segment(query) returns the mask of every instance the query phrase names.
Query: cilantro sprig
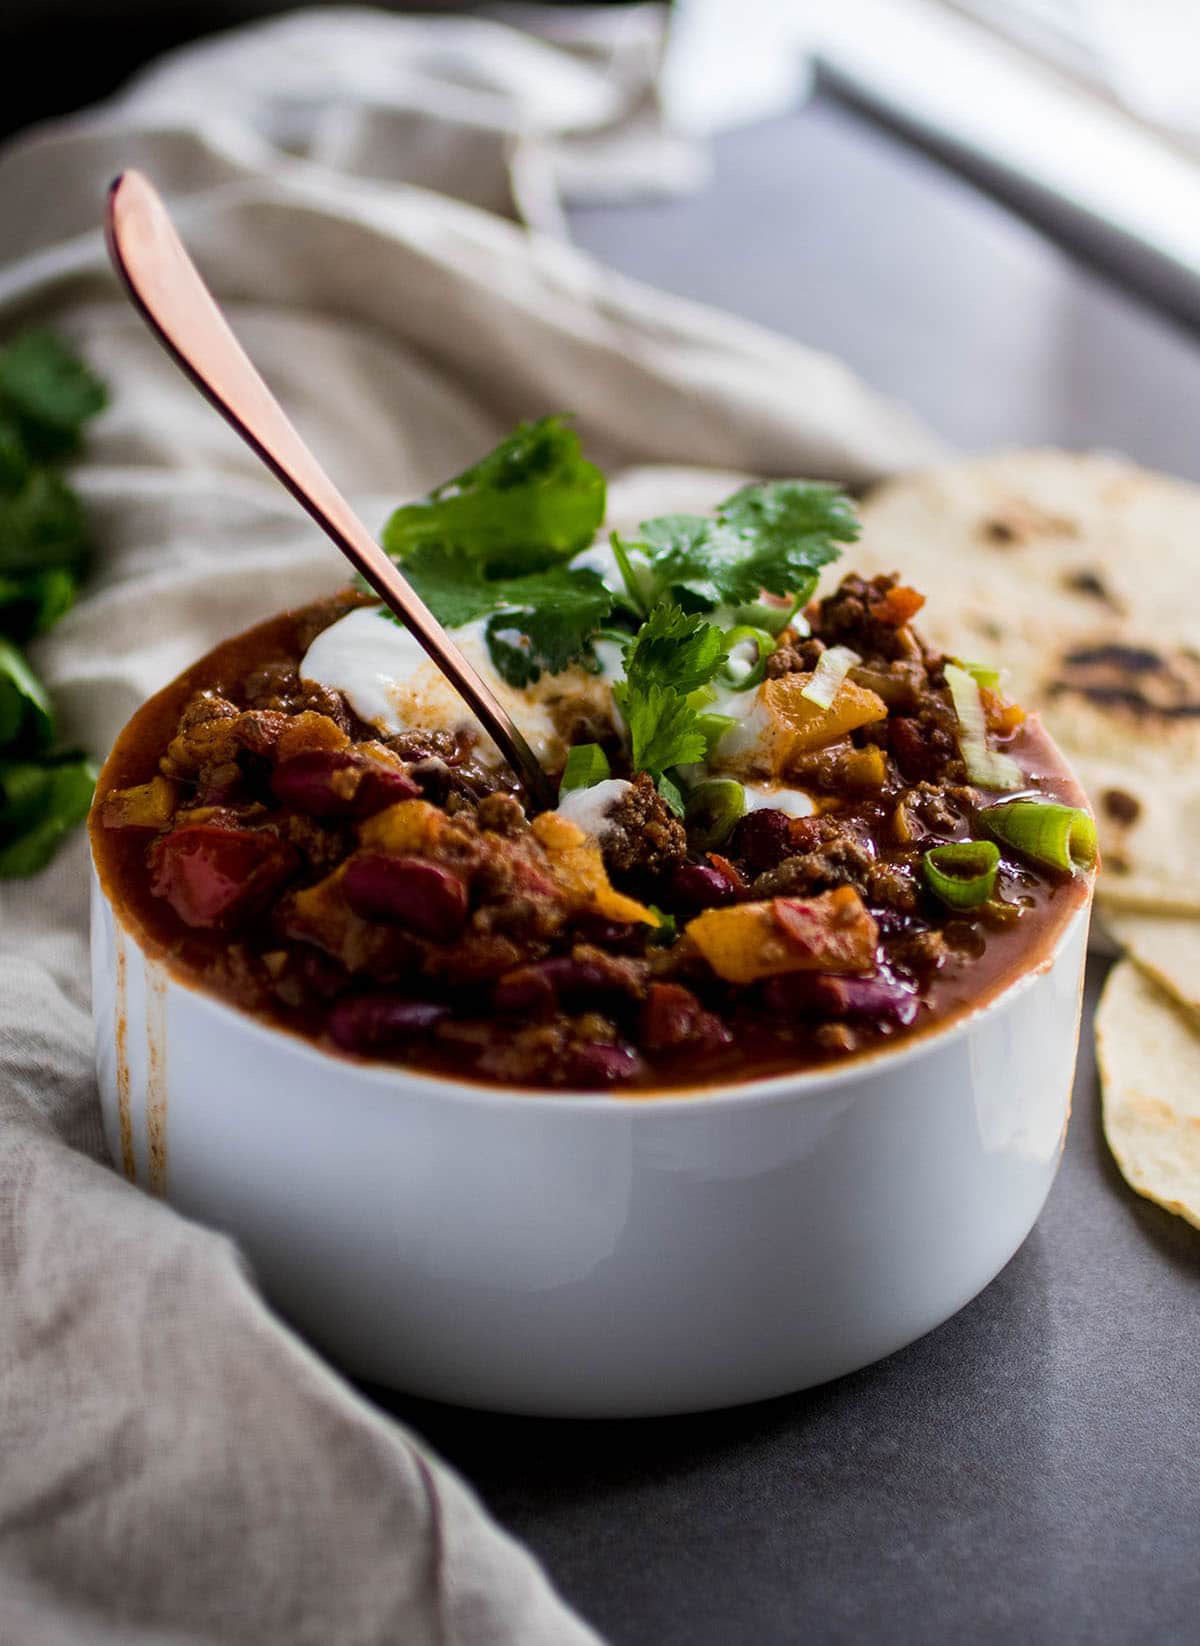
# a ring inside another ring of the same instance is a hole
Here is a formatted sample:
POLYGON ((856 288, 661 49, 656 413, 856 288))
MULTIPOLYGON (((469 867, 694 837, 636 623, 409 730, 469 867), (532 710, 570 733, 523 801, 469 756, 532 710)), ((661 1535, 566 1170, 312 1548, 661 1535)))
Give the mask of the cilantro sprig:
POLYGON ((521 577, 489 579, 463 550, 443 551, 428 543, 402 563, 406 577, 441 622, 452 629, 490 615, 486 636, 493 663, 504 680, 519 688, 537 681, 542 671, 557 674, 575 662, 594 668, 593 638, 613 610, 613 598, 600 576, 590 569, 557 566, 521 577))
POLYGON ((490 615, 486 636, 493 664, 506 682, 519 688, 578 663, 594 668, 593 639, 613 609, 613 598, 596 572, 566 565, 569 559, 592 541, 605 513, 605 483, 602 473, 582 456, 578 435, 559 417, 547 417, 519 428, 494 451, 421 501, 395 510, 384 530, 382 542, 439 621, 452 629, 490 615))
POLYGON ((633 768, 661 779, 675 767, 702 761, 730 723, 729 718, 705 712, 711 697, 708 686, 727 657, 722 631, 698 615, 688 613, 668 601, 654 608, 624 650, 625 679, 614 684, 613 695, 628 728, 633 768))
POLYGON ((606 488, 602 472, 582 456, 579 438, 561 416, 549 416, 520 427, 487 456, 419 501, 396 509, 385 526, 382 541, 387 552, 404 565, 423 551, 458 555, 474 564, 485 578, 521 576, 565 562, 591 543, 604 517, 606 488))
POLYGON ((690 611, 710 611, 717 607, 756 601, 762 592, 793 597, 799 606, 812 596, 821 568, 840 556, 838 544, 857 540, 859 528, 852 501, 834 485, 795 480, 748 485, 718 506, 714 519, 680 513, 645 521, 634 536, 625 539, 613 533, 613 545, 630 600, 644 613, 666 596, 690 611))
MULTIPOLYGON (((385 527, 383 543, 440 621, 453 628, 487 617, 486 638, 493 664, 507 682, 520 687, 575 664, 594 669, 596 640, 621 639, 626 677, 613 685, 613 697, 627 725, 633 769, 650 773, 672 807, 683 807, 676 769, 704 760, 732 721, 711 712, 712 684, 726 663, 730 644, 752 633, 739 611, 765 594, 788 598, 777 626, 812 595, 821 569, 859 535, 852 502, 833 485, 794 479, 746 486, 719 505, 714 518, 679 513, 648 520, 634 534, 610 536, 625 592, 609 590, 596 572, 570 563, 591 542, 604 516, 604 478, 582 455, 577 435, 558 416, 522 426, 487 457, 419 502, 396 510, 385 527)), ((595 781, 596 759, 580 782, 595 781)))
POLYGON ((83 426, 105 403, 105 387, 58 337, 43 331, 27 331, 0 349, 0 878, 32 874, 47 864, 61 839, 87 814, 96 775, 93 764, 77 751, 57 750, 54 708, 19 646, 52 626, 70 606, 87 559, 87 533, 82 504, 60 471, 60 463, 79 449, 83 426))

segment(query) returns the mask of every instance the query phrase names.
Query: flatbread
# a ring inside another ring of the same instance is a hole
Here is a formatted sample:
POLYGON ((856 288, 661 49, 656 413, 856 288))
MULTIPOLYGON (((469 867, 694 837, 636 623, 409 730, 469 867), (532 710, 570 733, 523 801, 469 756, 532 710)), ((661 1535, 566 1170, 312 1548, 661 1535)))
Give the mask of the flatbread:
POLYGON ((919 625, 931 642, 963 658, 1004 666, 1008 691, 1027 708, 1037 709, 1084 784, 1096 813, 1104 862, 1097 898, 1113 908, 1200 916, 1200 664, 1200 487, 1144 470, 1118 458, 1044 450, 967 460, 888 481, 865 500, 863 537, 842 562, 870 574, 897 570, 928 597, 919 625))
POLYGON ((1103 1126, 1111 1151, 1126 1181, 1135 1191, 1200 1228, 1200 1033, 1194 1017, 1129 960, 1120 961, 1109 976, 1096 1016, 1096 1037, 1102 1087, 1103 1126))
POLYGON ((1104 915, 1104 927, 1140 968, 1193 1014, 1200 1030, 1200 920, 1132 914, 1109 910, 1104 915))

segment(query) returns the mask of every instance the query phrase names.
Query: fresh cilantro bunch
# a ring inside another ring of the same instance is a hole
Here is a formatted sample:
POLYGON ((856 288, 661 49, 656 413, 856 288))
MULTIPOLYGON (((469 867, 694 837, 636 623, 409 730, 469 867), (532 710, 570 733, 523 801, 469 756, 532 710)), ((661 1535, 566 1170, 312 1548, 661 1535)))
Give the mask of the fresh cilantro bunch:
POLYGON ((558 416, 521 426, 492 453, 420 502, 397 509, 384 528, 383 545, 442 624, 455 628, 493 613, 486 632, 492 663, 507 682, 519 688, 576 663, 594 667, 593 640, 613 609, 613 598, 595 571, 567 566, 571 557, 591 544, 605 514, 605 482, 600 470, 582 457, 578 435, 558 416))
MULTIPOLYGON (((650 773, 671 805, 683 809, 675 769, 704 760, 732 721, 709 711, 714 681, 728 660, 729 645, 749 635, 761 638, 760 660, 773 644, 771 637, 813 593, 819 573, 859 531, 852 501, 832 485, 794 480, 745 486, 718 507, 715 518, 676 514, 644 522, 635 535, 611 539, 626 591, 615 596, 594 571, 569 564, 592 540, 604 517, 604 477, 582 457, 578 438, 559 416, 521 427, 488 456, 422 501, 396 510, 384 530, 383 543, 439 620, 452 629, 487 616, 486 637, 493 664, 506 681, 519 688, 576 663, 595 667, 594 643, 601 633, 624 640, 625 677, 612 692, 627 725, 633 769, 650 773), (758 608, 763 593, 790 598, 790 607, 758 608), (737 626, 727 630, 709 617, 720 611, 737 626)), ((603 752, 591 745, 587 775, 572 772, 564 788, 583 786, 609 770, 603 752)))
POLYGON ((87 813, 95 778, 94 766, 77 752, 57 750, 55 720, 50 701, 19 647, 48 628, 70 607, 88 555, 83 507, 58 466, 78 450, 84 423, 106 403, 103 385, 58 337, 43 331, 28 331, 0 349, 0 877, 33 874, 48 862, 61 838, 87 813))
POLYGON ((860 530, 852 501, 834 485, 794 480, 747 485, 719 506, 714 519, 679 513, 644 522, 635 537, 624 539, 614 532, 612 543, 631 602, 644 614, 661 598, 670 598, 692 612, 756 602, 762 593, 791 597, 798 609, 814 593, 821 568, 839 557, 838 543, 856 541, 860 530))

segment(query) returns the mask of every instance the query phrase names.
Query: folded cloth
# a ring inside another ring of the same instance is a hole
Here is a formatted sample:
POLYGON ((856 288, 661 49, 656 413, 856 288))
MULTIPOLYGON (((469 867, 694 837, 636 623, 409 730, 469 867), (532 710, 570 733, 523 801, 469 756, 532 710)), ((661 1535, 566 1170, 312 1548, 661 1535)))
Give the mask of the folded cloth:
MULTIPOLYGON (((484 212, 438 43, 453 41, 454 77, 470 85, 497 71, 496 35, 452 22, 321 11, 271 26, 337 72, 337 98, 304 142, 279 126, 296 81, 290 68, 272 94, 264 28, 180 55, 112 105, 17 141, 0 158, 0 336, 34 320, 62 329, 109 382, 111 400, 73 477, 84 497, 97 551, 87 594, 36 652, 70 738, 101 756, 141 698, 219 637, 342 581, 341 560, 159 352, 109 275, 97 229, 106 181, 125 165, 141 165, 171 197, 188 241, 264 375, 369 521, 461 467, 527 415, 573 408, 589 451, 607 466, 703 464, 764 473, 823 473, 859 480, 936 455, 931 438, 830 360, 751 326, 635 286, 553 240, 484 212), (397 124, 380 128, 380 60, 409 62, 411 88, 397 124), (413 186, 413 167, 460 199, 413 186)), ((490 1522, 467 1488, 413 1436, 379 1414, 274 1318, 232 1245, 123 1183, 106 1162, 92 1071, 86 964, 86 845, 78 835, 37 881, 0 887, 0 1639, 24 1642, 537 1643, 596 1639, 559 1600, 531 1558, 490 1522)), ((650 467, 614 489, 616 511, 636 516, 674 500, 719 496, 720 476, 650 467)), ((527 87, 515 73, 493 128, 519 136, 546 102, 556 48, 509 33, 508 52, 542 64, 527 87)))

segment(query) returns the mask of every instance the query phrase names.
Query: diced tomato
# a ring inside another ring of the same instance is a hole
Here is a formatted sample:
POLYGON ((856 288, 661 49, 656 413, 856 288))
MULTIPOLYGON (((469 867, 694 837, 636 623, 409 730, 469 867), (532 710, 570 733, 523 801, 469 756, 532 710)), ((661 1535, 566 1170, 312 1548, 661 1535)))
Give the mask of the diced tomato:
POLYGON ((293 849, 272 833, 194 823, 174 830, 156 843, 152 855, 152 891, 166 900, 187 925, 199 928, 228 927, 280 885, 293 871, 299 862, 293 849))

